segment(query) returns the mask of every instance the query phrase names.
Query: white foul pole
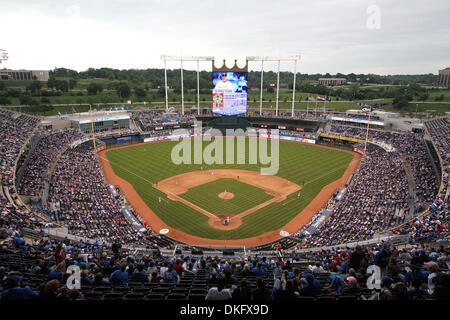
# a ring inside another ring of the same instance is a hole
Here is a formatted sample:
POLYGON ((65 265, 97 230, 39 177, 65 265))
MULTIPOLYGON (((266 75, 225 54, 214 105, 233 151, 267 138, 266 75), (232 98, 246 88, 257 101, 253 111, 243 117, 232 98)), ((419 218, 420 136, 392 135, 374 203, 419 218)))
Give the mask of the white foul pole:
POLYGON ((199 81, 199 60, 197 60, 197 103, 198 115, 200 115, 200 98, 199 81))
POLYGON ((279 85, 280 69, 280 60, 278 60, 277 78, 277 83, 276 100, 276 116, 278 116, 279 100, 279 85))
POLYGON ((180 62, 181 60, 181 97, 182 111, 182 115, 184 115, 184 93, 183 76, 183 61, 181 58, 180 62))
POLYGON ((168 110, 168 91, 167 78, 167 74, 166 61, 164 58, 164 67, 165 83, 165 97, 166 113, 168 110))
POLYGON ((295 98, 296 82, 296 70, 297 60, 294 60, 294 72, 293 89, 292 106, 292 115, 290 116, 294 117, 294 110, 295 98))
POLYGON ((260 115, 262 115, 262 111, 263 97, 263 64, 264 60, 262 58, 261 63, 261 79, 260 96, 260 115))

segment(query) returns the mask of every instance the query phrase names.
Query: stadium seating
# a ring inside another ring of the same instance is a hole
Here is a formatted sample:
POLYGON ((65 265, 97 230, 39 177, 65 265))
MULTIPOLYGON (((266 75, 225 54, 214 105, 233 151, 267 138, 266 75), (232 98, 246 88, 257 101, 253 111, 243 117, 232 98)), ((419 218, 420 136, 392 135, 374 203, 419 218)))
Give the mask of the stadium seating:
MULTIPOLYGON (((18 286, 30 288, 34 294, 20 296, 25 299, 93 300, 202 300, 214 298, 214 287, 230 290, 230 301, 242 301, 246 296, 255 299, 264 296, 271 300, 297 299, 303 301, 397 300, 402 298, 395 288, 402 285, 408 286, 408 299, 443 299, 449 296, 449 249, 443 246, 449 241, 448 220, 450 125, 447 117, 424 122, 439 160, 441 177, 436 175, 422 135, 409 133, 370 131, 368 140, 393 146, 393 152, 371 143, 344 197, 338 203, 331 198, 328 204, 333 211, 329 218, 312 234, 305 236, 301 228, 298 233, 280 241, 281 250, 277 251, 274 243, 252 248, 255 255, 213 256, 206 254, 175 254, 171 251, 160 252, 164 247, 173 249, 174 241, 158 235, 147 236, 136 231, 120 210, 121 196, 114 198, 109 192, 91 141, 70 149, 71 143, 84 137, 73 129, 57 130, 43 129, 37 142, 25 157, 23 174, 19 181, 15 181, 16 164, 27 143, 36 131, 40 120, 35 117, 0 109, 0 171, 1 175, 0 204, 0 294, 2 301, 12 297, 11 290, 18 286), (354 248, 347 247, 346 243, 371 239, 375 234, 386 232, 408 235, 410 244, 402 243, 402 250, 386 242, 354 248), (86 275, 80 289, 68 290, 66 283, 68 276, 65 272, 70 265, 79 266, 86 275), (372 290, 366 287, 366 268, 376 264, 383 274, 382 290, 372 290), (40 197, 48 182, 48 199, 52 207, 41 204, 30 207, 24 206, 17 195, 15 183, 19 194, 40 197), (44 230, 56 226, 67 226, 69 234, 89 238, 85 240, 46 235, 44 230), (126 278, 126 285, 119 286, 112 284, 112 275, 119 272, 126 278), (144 282, 130 281, 131 276, 138 271, 139 265, 143 265, 144 282), (175 271, 178 276, 173 283, 164 277, 167 269, 175 271), (137 243, 147 247, 143 255, 132 248, 137 243), (60 269, 63 274, 56 287, 51 286, 60 269), (113 252, 112 243, 123 245, 121 252, 113 252), (416 187, 412 196, 409 186, 412 180, 416 187), (420 203, 421 210, 411 204, 420 203)), ((332 124, 330 133, 362 138, 365 132, 360 128, 332 124)), ((154 124, 155 115, 149 114, 147 125, 154 124)), ((192 121, 189 117, 180 120, 192 121)))

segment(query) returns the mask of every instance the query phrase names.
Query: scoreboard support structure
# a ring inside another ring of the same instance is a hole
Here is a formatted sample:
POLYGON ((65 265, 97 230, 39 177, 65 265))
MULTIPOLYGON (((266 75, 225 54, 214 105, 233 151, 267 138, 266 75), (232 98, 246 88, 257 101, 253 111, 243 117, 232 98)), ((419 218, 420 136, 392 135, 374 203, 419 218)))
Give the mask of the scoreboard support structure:
POLYGON ((182 114, 184 115, 184 95, 183 74, 183 61, 197 61, 197 111, 200 115, 200 105, 199 74, 199 61, 213 61, 215 57, 207 56, 179 56, 161 55, 161 58, 164 62, 165 89, 165 102, 166 112, 168 109, 168 96, 167 73, 167 61, 179 61, 181 65, 181 92, 182 114))
POLYGON ((294 76, 293 87, 292 108, 291 115, 293 118, 294 114, 295 93, 296 79, 296 69, 297 61, 300 60, 300 55, 294 55, 292 56, 280 56, 276 57, 264 56, 252 56, 246 57, 247 61, 261 61, 261 77, 260 100, 260 114, 262 114, 262 107, 263 85, 263 70, 264 61, 278 61, 277 74, 276 100, 276 116, 278 116, 279 104, 279 85, 280 63, 282 61, 294 61, 294 76))
MULTIPOLYGON (((276 98, 276 116, 278 116, 279 110, 279 88, 280 66, 281 61, 294 61, 294 71, 293 88, 292 105, 291 116, 294 117, 294 116, 296 81, 296 73, 297 61, 300 60, 300 55, 294 55, 290 56, 250 56, 246 57, 246 61, 261 61, 261 77, 260 100, 260 114, 262 114, 263 90, 263 83, 264 61, 274 61, 278 62, 277 73, 276 98)), ((199 61, 210 61, 214 62, 214 57, 210 56, 181 56, 161 55, 161 59, 164 63, 165 91, 165 106, 167 111, 169 107, 168 96, 167 71, 167 61, 179 61, 181 66, 181 94, 182 114, 185 115, 184 96, 183 71, 183 61, 197 61, 197 111, 200 116, 200 100, 199 77, 199 61)))

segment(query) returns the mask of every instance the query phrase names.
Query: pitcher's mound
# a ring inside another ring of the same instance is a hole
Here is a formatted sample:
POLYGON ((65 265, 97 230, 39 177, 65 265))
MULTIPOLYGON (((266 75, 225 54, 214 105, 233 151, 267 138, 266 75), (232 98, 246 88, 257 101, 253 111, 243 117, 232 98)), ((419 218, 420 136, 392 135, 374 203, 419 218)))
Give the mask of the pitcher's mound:
POLYGON ((219 194, 218 197, 222 199, 230 199, 234 198, 234 194, 230 192, 223 192, 219 194))

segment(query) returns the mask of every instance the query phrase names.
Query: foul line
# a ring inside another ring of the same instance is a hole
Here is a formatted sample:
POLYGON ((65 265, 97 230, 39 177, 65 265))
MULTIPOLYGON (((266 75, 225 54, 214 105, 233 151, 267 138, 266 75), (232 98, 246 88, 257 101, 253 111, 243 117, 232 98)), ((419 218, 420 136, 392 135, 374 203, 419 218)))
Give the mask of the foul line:
MULTIPOLYGON (((124 168, 123 166, 119 165, 116 163, 115 165, 132 174, 144 180, 152 185, 154 184, 154 183, 147 179, 139 175, 124 168)), ((111 164, 114 163, 110 161, 106 158, 102 157, 99 155, 98 154, 99 158, 100 158, 106 161, 111 164)))

